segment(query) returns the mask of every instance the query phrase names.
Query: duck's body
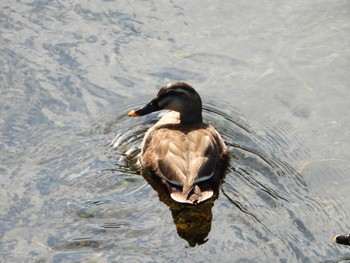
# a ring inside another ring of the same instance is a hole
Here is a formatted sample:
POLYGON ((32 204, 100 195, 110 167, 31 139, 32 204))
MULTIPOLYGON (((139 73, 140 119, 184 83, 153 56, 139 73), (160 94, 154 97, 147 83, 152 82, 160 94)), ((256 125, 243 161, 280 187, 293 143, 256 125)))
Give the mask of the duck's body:
POLYGON ((196 204, 204 201, 213 196, 214 190, 221 176, 227 160, 227 149, 219 133, 210 125, 202 122, 202 108, 201 101, 199 96, 192 87, 185 83, 180 82, 169 84, 162 88, 155 99, 139 110, 130 112, 128 116, 141 116, 160 109, 169 109, 173 110, 166 114, 152 127, 146 133, 141 146, 141 163, 143 167, 159 176, 170 192, 171 198, 178 202, 196 204))

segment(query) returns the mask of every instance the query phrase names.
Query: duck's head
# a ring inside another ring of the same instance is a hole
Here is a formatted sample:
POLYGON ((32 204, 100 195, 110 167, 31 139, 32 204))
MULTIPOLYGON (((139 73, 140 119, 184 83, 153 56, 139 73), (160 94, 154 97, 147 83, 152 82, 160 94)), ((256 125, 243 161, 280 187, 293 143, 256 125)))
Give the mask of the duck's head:
POLYGON ((180 117, 181 123, 193 123, 202 122, 202 104, 201 99, 197 92, 189 85, 183 82, 173 82, 175 83, 170 83, 160 89, 156 97, 153 99, 146 105, 137 110, 130 111, 128 115, 132 117, 142 116, 150 113, 164 109, 172 110, 180 113, 180 117))

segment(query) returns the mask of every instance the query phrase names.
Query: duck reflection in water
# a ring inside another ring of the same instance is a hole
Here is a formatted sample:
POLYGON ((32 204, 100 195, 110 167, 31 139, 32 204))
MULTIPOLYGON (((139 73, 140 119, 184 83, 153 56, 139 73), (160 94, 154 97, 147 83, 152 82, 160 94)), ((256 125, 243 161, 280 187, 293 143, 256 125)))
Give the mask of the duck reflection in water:
POLYGON ((212 207, 214 206, 214 202, 218 196, 218 186, 216 189, 212 198, 200 204, 195 206, 187 204, 183 204, 176 202, 170 198, 166 188, 164 186, 159 179, 153 176, 145 170, 142 175, 152 188, 158 193, 159 199, 161 201, 168 206, 171 211, 178 235, 183 239, 187 241, 190 246, 192 247, 203 244, 208 241, 207 237, 209 234, 211 229, 212 215, 212 207))
POLYGON ((145 134, 141 147, 141 164, 144 169, 159 178, 170 194, 171 199, 177 202, 172 204, 160 195, 160 199, 170 207, 179 235, 187 240, 191 246, 203 243, 210 230, 212 217, 211 210, 214 199, 217 195, 217 189, 228 163, 228 153, 227 148, 219 133, 210 125, 203 122, 202 113, 202 102, 198 93, 189 85, 183 82, 174 82, 161 88, 155 98, 146 105, 137 110, 130 111, 128 115, 132 117, 142 116, 157 111, 165 109, 170 110, 152 127, 145 134), (200 207, 193 206, 204 202, 200 207), (190 203, 190 207, 183 205, 190 203))

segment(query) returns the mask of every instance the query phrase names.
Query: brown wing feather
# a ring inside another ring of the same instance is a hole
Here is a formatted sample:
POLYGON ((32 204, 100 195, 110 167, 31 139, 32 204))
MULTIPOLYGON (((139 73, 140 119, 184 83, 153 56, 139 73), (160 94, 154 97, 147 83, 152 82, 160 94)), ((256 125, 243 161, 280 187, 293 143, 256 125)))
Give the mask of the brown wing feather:
POLYGON ((215 141, 211 133, 206 129, 197 129, 199 130, 194 130, 188 133, 187 137, 190 151, 189 150, 189 154, 188 163, 189 171, 186 182, 184 186, 184 192, 188 191, 195 183, 209 179, 213 174, 215 170, 218 153, 218 148, 213 141, 215 141))
POLYGON ((177 130, 176 128, 156 127, 149 135, 148 143, 145 144, 145 148, 142 154, 142 162, 144 167, 153 171, 159 176, 165 179, 173 184, 183 186, 183 192, 189 191, 194 184, 201 181, 209 179, 214 173, 221 145, 217 145, 215 136, 216 132, 213 133, 211 126, 206 125, 205 127, 199 127, 193 128, 189 131, 177 130))
POLYGON ((179 131, 175 130, 170 130, 166 128, 162 128, 155 132, 153 136, 154 144, 158 145, 155 149, 154 155, 157 161, 158 161, 158 165, 156 173, 161 176, 168 181, 174 184, 182 186, 186 180, 188 168, 186 153, 188 150, 187 144, 182 142, 186 141, 185 134, 179 131))

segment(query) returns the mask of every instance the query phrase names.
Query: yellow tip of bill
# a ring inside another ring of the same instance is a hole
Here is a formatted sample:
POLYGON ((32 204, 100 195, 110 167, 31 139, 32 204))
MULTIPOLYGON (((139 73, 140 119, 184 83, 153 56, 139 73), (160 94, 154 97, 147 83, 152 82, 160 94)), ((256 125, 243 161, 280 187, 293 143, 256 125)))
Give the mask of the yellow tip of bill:
POLYGON ((333 237, 333 242, 337 243, 337 237, 340 235, 337 235, 333 237))
POLYGON ((133 110, 129 112, 128 115, 130 117, 135 117, 140 116, 134 111, 136 110, 133 110))

